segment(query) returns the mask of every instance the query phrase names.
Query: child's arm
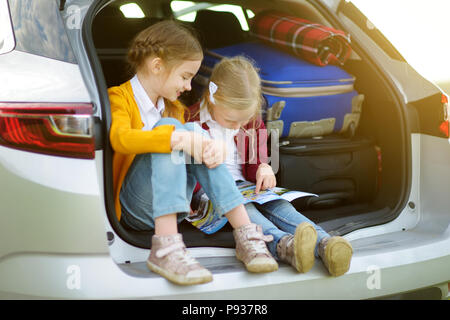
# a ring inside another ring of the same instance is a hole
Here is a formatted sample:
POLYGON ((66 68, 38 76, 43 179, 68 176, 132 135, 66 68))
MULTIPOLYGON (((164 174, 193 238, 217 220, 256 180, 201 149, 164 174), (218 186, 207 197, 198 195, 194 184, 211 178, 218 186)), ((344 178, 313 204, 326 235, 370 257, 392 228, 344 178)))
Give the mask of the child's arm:
MULTIPOLYGON (((252 144, 257 149, 252 151, 254 156, 256 154, 256 163, 246 163, 246 178, 251 181, 254 181, 256 185, 255 192, 257 193, 261 190, 265 190, 276 186, 276 178, 271 166, 267 164, 268 160, 267 151, 267 141, 268 133, 264 123, 261 118, 258 118, 255 124, 250 123, 250 126, 256 126, 256 143, 252 144)), ((252 154, 250 150, 246 151, 252 154)))
POLYGON ((244 129, 250 132, 257 130, 253 136, 248 137, 249 142, 245 144, 246 149, 244 150, 244 154, 241 154, 245 162, 244 167, 243 173, 246 180, 256 183, 256 176, 259 168, 261 164, 268 164, 267 147, 267 137, 268 135, 267 130, 260 116, 256 121, 256 123, 250 122, 244 129))
POLYGON ((256 182, 255 193, 257 193, 261 190, 264 190, 272 188, 276 186, 276 178, 274 173, 270 165, 263 163, 261 163, 258 168, 256 175, 256 182))
POLYGON ((202 158, 203 156, 203 161, 208 168, 214 168, 223 163, 226 159, 227 154, 226 145, 223 141, 215 140, 210 140, 206 146, 205 147, 203 151, 202 158))
POLYGON ((124 154, 135 154, 155 152, 158 153, 171 153, 171 135, 175 128, 173 125, 163 125, 148 131, 132 128, 131 123, 131 115, 130 104, 121 92, 119 88, 115 87, 108 91, 110 100, 112 116, 112 121, 110 131, 110 139, 112 148, 117 152, 124 154))

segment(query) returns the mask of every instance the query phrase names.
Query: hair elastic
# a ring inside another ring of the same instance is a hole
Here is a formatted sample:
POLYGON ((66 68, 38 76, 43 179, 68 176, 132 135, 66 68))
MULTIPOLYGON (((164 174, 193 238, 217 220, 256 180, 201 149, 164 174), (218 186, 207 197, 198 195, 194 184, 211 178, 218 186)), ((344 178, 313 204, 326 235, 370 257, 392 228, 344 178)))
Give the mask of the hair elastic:
POLYGON ((210 94, 209 95, 210 100, 214 105, 215 103, 215 101, 213 96, 216 92, 218 88, 218 87, 214 82, 210 81, 209 84, 209 90, 210 94))

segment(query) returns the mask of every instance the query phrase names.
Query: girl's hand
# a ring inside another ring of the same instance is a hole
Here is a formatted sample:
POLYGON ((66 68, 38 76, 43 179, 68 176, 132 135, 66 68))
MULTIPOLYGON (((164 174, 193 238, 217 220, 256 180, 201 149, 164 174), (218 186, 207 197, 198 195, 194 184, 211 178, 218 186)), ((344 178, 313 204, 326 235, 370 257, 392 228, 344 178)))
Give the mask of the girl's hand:
POLYGON ((189 131, 173 131, 171 138, 171 148, 176 151, 179 150, 184 152, 188 154, 193 157, 196 163, 203 163, 203 153, 204 145, 207 145, 211 140, 198 133, 193 132, 189 131))
POLYGON ((190 209, 189 217, 195 216, 197 214, 198 210, 192 210, 191 206, 190 209))
POLYGON ((226 144, 222 141, 218 140, 209 140, 204 143, 203 156, 203 162, 207 167, 211 169, 216 167, 225 161, 227 152, 226 148, 226 144))
POLYGON ((275 187, 276 185, 276 178, 270 165, 263 163, 261 164, 260 164, 256 173, 256 184, 255 193, 259 193, 260 190, 264 190, 275 187))
POLYGON ((216 167, 225 161, 226 157, 226 150, 225 143, 217 140, 213 140, 199 133, 188 131, 173 131, 171 139, 171 146, 172 150, 180 150, 188 154, 193 157, 196 163, 203 163, 210 169, 216 167))

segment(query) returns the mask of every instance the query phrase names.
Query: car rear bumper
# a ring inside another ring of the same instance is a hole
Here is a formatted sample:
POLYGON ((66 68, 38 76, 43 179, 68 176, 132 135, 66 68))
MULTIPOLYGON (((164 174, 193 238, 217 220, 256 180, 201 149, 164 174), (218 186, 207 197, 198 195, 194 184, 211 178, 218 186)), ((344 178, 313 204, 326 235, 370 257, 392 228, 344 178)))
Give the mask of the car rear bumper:
MULTIPOLYGON (((249 274, 235 257, 233 249, 219 249, 215 256, 199 257, 200 261, 213 272, 213 282, 202 285, 183 287, 172 284, 147 270, 144 262, 117 265, 109 255, 18 254, 2 258, 0 262, 0 298, 6 299, 10 298, 103 299, 249 299, 369 299, 401 293, 444 284, 450 280, 450 243, 449 230, 442 234, 437 235, 418 229, 408 231, 396 232, 352 241, 354 255, 349 272, 341 277, 330 277, 321 261, 317 260, 312 270, 305 274, 298 274, 289 265, 281 264, 278 271, 266 274, 249 274)), ((194 256, 201 256, 204 248, 191 249, 194 256)), ((443 299, 448 292, 442 292, 443 299)))

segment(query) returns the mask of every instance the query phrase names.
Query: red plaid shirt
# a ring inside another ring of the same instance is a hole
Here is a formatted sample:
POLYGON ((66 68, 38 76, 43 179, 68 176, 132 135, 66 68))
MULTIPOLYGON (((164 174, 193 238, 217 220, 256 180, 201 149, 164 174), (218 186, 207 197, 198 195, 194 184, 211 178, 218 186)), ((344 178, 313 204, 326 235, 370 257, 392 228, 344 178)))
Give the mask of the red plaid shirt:
POLYGON ((333 63, 342 65, 350 55, 351 51, 350 42, 350 36, 343 31, 328 27, 299 18, 272 11, 265 11, 256 15, 253 20, 251 27, 251 31, 254 36, 264 41, 272 44, 280 48, 288 51, 316 65, 323 66, 333 63))

